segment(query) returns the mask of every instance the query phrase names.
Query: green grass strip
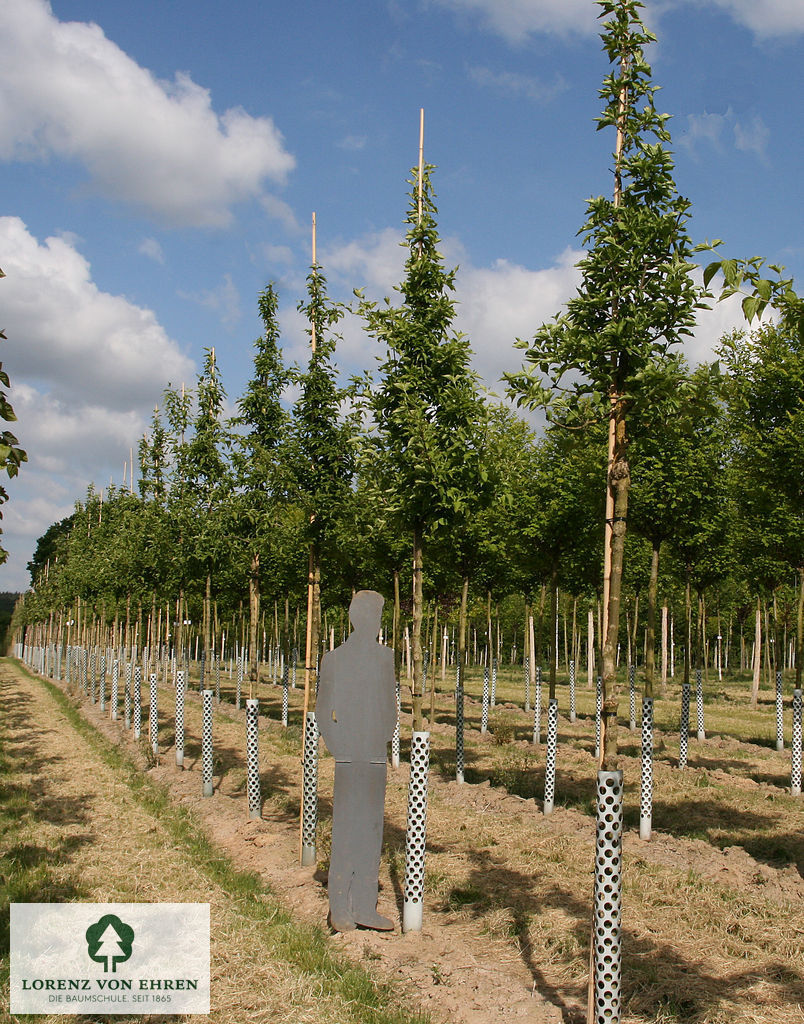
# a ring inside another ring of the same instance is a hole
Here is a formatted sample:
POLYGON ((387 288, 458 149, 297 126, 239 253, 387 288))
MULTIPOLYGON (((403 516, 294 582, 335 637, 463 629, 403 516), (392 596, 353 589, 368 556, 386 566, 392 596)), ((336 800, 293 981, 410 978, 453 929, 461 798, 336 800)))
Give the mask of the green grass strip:
POLYGON ((431 1024, 430 1013, 406 1010, 398 1005, 403 997, 393 984, 375 981, 365 969, 332 951, 330 937, 323 928, 298 922, 281 906, 272 890, 254 873, 238 869, 227 855, 211 842, 191 810, 173 805, 166 789, 150 780, 127 754, 95 728, 58 686, 32 673, 16 659, 7 659, 21 672, 47 690, 74 729, 103 761, 123 778, 136 802, 161 822, 175 842, 228 898, 237 903, 239 914, 259 924, 272 954, 305 975, 315 977, 327 996, 340 997, 346 1003, 345 1010, 356 1024, 431 1024))

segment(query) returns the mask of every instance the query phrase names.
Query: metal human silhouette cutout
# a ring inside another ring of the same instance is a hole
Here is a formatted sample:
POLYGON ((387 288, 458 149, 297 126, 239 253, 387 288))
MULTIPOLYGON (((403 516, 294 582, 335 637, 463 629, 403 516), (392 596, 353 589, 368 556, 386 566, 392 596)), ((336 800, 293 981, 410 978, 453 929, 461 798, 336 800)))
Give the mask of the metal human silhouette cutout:
POLYGON ((393 929, 393 922, 377 913, 378 880, 384 817, 387 745, 393 734, 397 717, 393 651, 377 642, 384 599, 375 591, 360 591, 354 595, 348 611, 354 630, 341 646, 323 655, 316 715, 320 732, 335 760, 332 838, 328 885, 331 926, 340 932, 360 926, 382 930, 393 929))

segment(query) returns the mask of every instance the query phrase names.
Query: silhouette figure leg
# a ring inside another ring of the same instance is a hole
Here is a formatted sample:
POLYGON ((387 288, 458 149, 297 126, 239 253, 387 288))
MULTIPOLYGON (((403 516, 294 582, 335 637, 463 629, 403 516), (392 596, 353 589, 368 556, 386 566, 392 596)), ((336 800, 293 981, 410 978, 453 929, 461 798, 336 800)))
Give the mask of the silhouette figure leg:
POLYGON ((377 913, 378 878, 382 841, 386 776, 386 764, 336 762, 333 807, 332 850, 328 883, 331 924, 337 930, 349 930, 357 925, 384 930, 393 929, 393 922, 377 913))
POLYGON ((330 911, 330 922, 333 928, 339 931, 351 930, 356 926, 352 910, 352 890, 353 866, 349 837, 359 801, 353 778, 354 764, 336 761, 334 782, 332 836, 328 888, 330 911))
POLYGON ((380 930, 389 930, 393 928, 393 922, 377 913, 378 879, 382 844, 384 817, 384 807, 387 767, 384 763, 367 763, 359 765, 359 785, 364 795, 360 810, 361 821, 359 830, 362 847, 353 879, 352 893, 353 911, 356 923, 362 926, 380 930))

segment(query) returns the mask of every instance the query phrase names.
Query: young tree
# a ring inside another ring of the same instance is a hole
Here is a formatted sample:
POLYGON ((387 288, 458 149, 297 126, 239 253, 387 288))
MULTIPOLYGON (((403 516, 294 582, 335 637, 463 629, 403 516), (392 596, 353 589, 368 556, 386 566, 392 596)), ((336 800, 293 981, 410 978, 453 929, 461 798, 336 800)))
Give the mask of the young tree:
MULTIPOLYGON (((727 373, 725 380, 734 463, 733 480, 739 492, 734 501, 735 513, 732 532, 738 563, 756 592, 773 593, 794 572, 799 578, 796 677, 799 686, 802 677, 804 609, 804 332, 798 333, 788 318, 777 325, 766 325, 748 335, 738 331, 722 340, 720 351, 727 373)), ((772 648, 776 653, 782 648, 778 634, 772 648)))
POLYGON ((367 442, 375 457, 389 467, 385 476, 388 513, 412 538, 413 560, 413 730, 423 729, 422 577, 425 541, 447 528, 481 499, 488 475, 481 459, 479 439, 487 415, 470 362, 471 354, 467 339, 453 328, 455 308, 452 296, 456 271, 446 271, 438 251, 437 212, 430 180, 433 167, 426 165, 413 173, 407 219, 405 278, 398 289, 403 301, 400 306, 362 301, 360 309, 369 333, 386 346, 378 383, 367 392, 364 400, 377 428, 367 442))
MULTIPOLYGON (((291 375, 282 362, 277 317, 277 295, 271 283, 259 296, 258 305, 264 328, 263 335, 255 341, 254 374, 243 397, 238 400, 239 415, 233 418, 232 425, 246 430, 233 438, 235 446, 233 460, 239 488, 234 511, 238 534, 246 543, 248 566, 250 622, 250 684, 252 698, 257 680, 257 664, 261 552, 276 552, 281 512, 280 499, 287 487, 287 480, 283 478, 282 446, 290 418, 280 400, 291 375)), ((286 636, 286 659, 288 655, 286 636)))
POLYGON ((519 373, 508 375, 509 391, 521 405, 546 407, 549 418, 568 429, 583 430, 590 424, 589 411, 607 422, 609 439, 604 567, 603 722, 602 768, 617 768, 617 711, 619 699, 616 671, 621 583, 630 482, 629 423, 655 421, 659 409, 678 408, 683 396, 668 390, 666 367, 673 346, 690 333, 703 295, 691 280, 693 250, 686 231, 690 203, 676 192, 665 115, 656 111, 650 70, 642 49, 654 39, 641 22, 639 0, 600 0, 599 5, 607 19, 601 39, 613 68, 600 89, 605 106, 597 127, 616 129, 613 196, 592 198, 587 205, 587 218, 581 232, 588 253, 579 264, 583 283, 563 314, 540 328, 532 342, 519 343, 526 351, 527 366, 519 373))
POLYGON ((351 389, 339 386, 332 361, 337 337, 331 330, 343 316, 343 307, 327 299, 326 280, 314 258, 307 281, 308 301, 299 305, 310 325, 311 352, 306 371, 296 377, 301 392, 293 410, 290 460, 296 495, 305 514, 309 549, 308 580, 308 631, 305 679, 305 708, 312 711, 315 707, 315 679, 310 685, 310 673, 315 667, 320 637, 321 610, 320 605, 322 548, 332 540, 343 505, 347 499, 354 470, 356 421, 354 416, 341 416, 342 407, 352 396, 351 389))
POLYGON ((187 445, 187 461, 188 473, 185 483, 190 502, 191 556, 195 579, 204 579, 203 617, 202 630, 205 659, 208 664, 211 649, 212 603, 212 576, 222 557, 228 541, 227 521, 234 484, 228 455, 231 439, 222 418, 225 393, 218 371, 214 349, 206 350, 204 368, 198 379, 196 416, 193 422, 193 433, 187 445))
POLYGON ((713 520, 720 522, 718 479, 722 479, 724 444, 721 402, 718 397, 720 379, 717 366, 702 365, 691 374, 682 361, 668 367, 671 387, 687 395, 685 403, 679 409, 666 409, 667 415, 649 425, 654 429, 640 431, 637 424, 632 455, 633 471, 630 518, 633 529, 648 541, 651 547, 651 559, 646 618, 646 657, 644 665, 645 697, 654 697, 656 614, 660 556, 663 544, 677 542, 693 562, 695 547, 700 539, 712 540, 713 520))

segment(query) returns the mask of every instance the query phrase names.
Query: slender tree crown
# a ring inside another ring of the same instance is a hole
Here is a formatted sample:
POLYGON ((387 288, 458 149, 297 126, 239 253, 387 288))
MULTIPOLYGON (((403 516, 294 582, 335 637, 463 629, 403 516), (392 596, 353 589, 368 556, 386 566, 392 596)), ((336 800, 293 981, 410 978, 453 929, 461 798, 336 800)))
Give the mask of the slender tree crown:
POLYGON ((345 314, 342 306, 329 300, 326 293, 326 280, 316 263, 307 279, 308 301, 298 305, 310 324, 311 352, 307 370, 296 377, 301 392, 293 411, 293 451, 291 457, 298 494, 308 513, 310 540, 318 546, 333 527, 349 488, 354 468, 355 417, 341 415, 342 408, 352 397, 352 389, 339 386, 331 359, 336 347, 336 337, 331 330, 345 314))
POLYGON ((609 400, 615 397, 636 413, 673 399, 660 368, 671 347, 691 332, 704 293, 691 280, 693 249, 686 231, 690 203, 676 192, 666 124, 668 115, 657 112, 650 70, 642 49, 655 38, 640 22, 638 0, 601 0, 602 15, 607 17, 601 39, 613 68, 599 92, 605 104, 597 129, 615 127, 619 139, 613 167, 614 186, 612 198, 601 196, 587 201, 587 218, 580 232, 587 254, 580 263, 582 282, 577 295, 568 301, 566 312, 540 328, 532 342, 518 342, 526 352, 527 366, 519 373, 506 375, 510 393, 522 405, 547 407, 548 415, 559 413, 566 426, 582 426, 590 415, 606 416, 609 400), (582 396, 592 396, 595 405, 579 405, 582 396))
POLYGON ((438 248, 437 213, 430 179, 433 167, 424 166, 420 196, 417 172, 413 173, 407 219, 405 277, 397 289, 404 302, 395 308, 387 298, 383 307, 362 300, 360 310, 370 334, 386 345, 386 353, 380 367, 381 378, 365 398, 376 427, 373 444, 375 458, 382 454, 389 473, 383 474, 389 497, 389 512, 399 521, 435 529, 449 522, 473 504, 483 489, 487 475, 479 457, 479 441, 487 415, 471 364, 471 351, 467 339, 454 329, 455 304, 452 296, 456 271, 446 271, 438 248))
POLYGON ((237 402, 239 414, 230 421, 234 427, 245 428, 245 432, 234 437, 237 446, 235 459, 239 486, 251 492, 268 492, 273 490, 279 475, 279 450, 285 438, 290 417, 281 402, 284 391, 292 376, 282 360, 277 317, 278 298, 273 285, 269 284, 259 295, 258 306, 264 329, 263 334, 254 344, 254 375, 247 385, 246 392, 237 402))

